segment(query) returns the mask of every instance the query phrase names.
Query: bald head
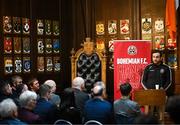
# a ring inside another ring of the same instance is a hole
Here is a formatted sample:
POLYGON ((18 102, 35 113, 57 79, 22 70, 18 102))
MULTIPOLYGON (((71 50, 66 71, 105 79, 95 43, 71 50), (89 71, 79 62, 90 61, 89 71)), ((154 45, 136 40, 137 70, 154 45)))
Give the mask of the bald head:
POLYGON ((93 95, 96 96, 102 96, 103 92, 103 87, 100 85, 96 85, 93 89, 93 95))
POLYGON ((72 82, 72 88, 75 88, 81 90, 84 88, 84 83, 85 83, 84 79, 80 77, 76 77, 72 82))

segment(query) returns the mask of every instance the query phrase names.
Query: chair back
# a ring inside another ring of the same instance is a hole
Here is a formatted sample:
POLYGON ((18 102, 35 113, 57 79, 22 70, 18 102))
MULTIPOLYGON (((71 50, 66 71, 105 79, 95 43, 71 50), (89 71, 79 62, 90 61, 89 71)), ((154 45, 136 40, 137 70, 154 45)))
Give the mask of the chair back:
POLYGON ((106 83, 106 56, 105 51, 99 51, 95 46, 94 42, 90 41, 90 39, 87 40, 81 45, 84 46, 76 51, 75 52, 74 48, 72 49, 71 54, 72 54, 71 59, 71 68, 72 80, 76 77, 82 77, 85 81, 85 87, 88 92, 91 92, 91 90, 93 86, 94 83, 98 81, 104 81, 102 82, 106 83))
POLYGON ((86 124, 83 125, 104 125, 98 121, 94 120, 90 120, 84 123, 86 124))
POLYGON ((55 121, 54 125, 71 125, 73 124, 69 121, 62 119, 57 119, 59 120, 55 121))

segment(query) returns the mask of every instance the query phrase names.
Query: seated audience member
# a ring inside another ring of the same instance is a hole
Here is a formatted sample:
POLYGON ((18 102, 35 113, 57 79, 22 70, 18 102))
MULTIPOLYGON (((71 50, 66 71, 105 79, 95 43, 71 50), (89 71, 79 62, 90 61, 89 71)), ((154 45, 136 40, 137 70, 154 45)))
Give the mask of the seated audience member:
POLYGON ((33 111, 33 110, 36 106, 37 94, 35 92, 27 90, 28 91, 25 91, 20 95, 19 100, 20 104, 19 113, 18 111, 19 115, 18 116, 20 120, 29 124, 36 124, 41 123, 41 119, 40 119, 39 115, 35 114, 33 111))
POLYGON ((19 102, 19 98, 20 94, 27 90, 28 90, 28 88, 26 84, 21 84, 17 85, 15 93, 16 93, 16 97, 15 95, 14 100, 18 107, 20 106, 19 102))
POLYGON ((110 122, 112 119, 112 105, 107 101, 103 99, 103 90, 104 90, 102 86, 98 85, 94 87, 92 91, 93 91, 93 98, 87 101, 85 104, 83 115, 84 115, 84 122, 91 120, 95 120, 101 122, 99 123, 105 124, 110 123, 110 122))
POLYGON ((80 116, 80 112, 77 108, 75 102, 75 97, 74 92, 71 88, 67 88, 63 91, 62 96, 62 101, 60 105, 60 112, 59 117, 60 119, 64 119, 71 122, 71 123, 76 124, 81 124, 82 122, 82 120, 80 116))
POLYGON ((56 107, 53 103, 49 101, 51 93, 51 89, 50 86, 43 84, 42 84, 39 89, 39 93, 40 97, 37 101, 36 108, 35 106, 34 113, 35 113, 39 115, 44 123, 48 124, 49 122, 49 124, 54 122, 55 120, 56 107))
POLYGON ((102 86, 103 90, 103 98, 106 99, 107 97, 106 89, 105 85, 103 81, 98 81, 92 86, 96 87, 94 86, 98 85, 102 86))
POLYGON ((178 95, 174 96, 173 96, 168 99, 166 107, 166 111, 167 111, 171 119, 173 120, 174 124, 180 124, 180 120, 179 116, 180 112, 180 96, 178 95))
POLYGON ((18 97, 18 95, 16 95, 16 90, 18 85, 23 84, 23 80, 22 77, 18 75, 15 75, 11 77, 11 83, 12 91, 14 96, 18 97))
POLYGON ((88 94, 84 92, 85 87, 85 83, 84 79, 80 77, 75 77, 77 78, 73 79, 72 84, 72 88, 74 92, 75 100, 76 107, 78 108, 82 116, 82 113, 84 108, 85 102, 89 99, 89 95, 88 94))
POLYGON ((0 120, 0 124, 9 125, 26 125, 26 123, 21 122, 18 118, 17 119, 18 115, 17 107, 13 100, 9 98, 5 99, 0 103, 0 115, 1 119, 0 120))
POLYGON ((143 125, 150 124, 159 124, 158 118, 152 115, 148 114, 142 114, 138 116, 137 116, 134 121, 134 124, 138 124, 136 125, 141 124, 145 124, 143 125))
POLYGON ((12 88, 9 83, 8 81, 1 80, 0 83, 0 102, 4 100, 5 99, 10 98, 14 99, 14 97, 12 95, 12 88))
POLYGON ((52 88, 51 91, 51 95, 49 100, 58 107, 59 107, 61 100, 59 95, 55 94, 56 90, 56 85, 55 81, 51 80, 47 80, 43 83, 47 85, 48 85, 52 88))
POLYGON ((116 123, 120 124, 121 123, 128 124, 133 123, 134 118, 138 116, 141 113, 139 105, 135 102, 130 100, 130 93, 132 89, 131 85, 129 83, 125 83, 120 85, 120 91, 122 95, 121 99, 115 101, 114 104, 114 111, 115 119, 116 123))
POLYGON ((37 80, 38 79, 33 77, 29 79, 27 83, 29 90, 33 91, 37 93, 38 93, 39 89, 39 81, 37 80))
POLYGON ((18 96, 19 97, 23 92, 28 90, 28 86, 25 84, 19 84, 16 89, 16 92, 18 96))

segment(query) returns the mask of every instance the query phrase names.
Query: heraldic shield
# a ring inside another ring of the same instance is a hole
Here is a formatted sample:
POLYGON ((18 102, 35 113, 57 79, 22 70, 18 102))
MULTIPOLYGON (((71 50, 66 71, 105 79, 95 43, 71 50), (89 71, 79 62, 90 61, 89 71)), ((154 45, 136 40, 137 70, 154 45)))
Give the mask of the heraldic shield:
POLYGON ((83 47, 79 49, 79 50, 75 52, 74 48, 72 49, 71 54, 72 54, 71 59, 71 64, 72 80, 76 77, 82 77, 85 81, 85 87, 88 93, 90 93, 93 86, 95 82, 100 81, 104 81, 102 82, 106 83, 106 57, 105 50, 103 51, 98 51, 98 50, 95 46, 94 42, 92 42, 90 38, 86 38, 86 40, 82 45, 83 47))

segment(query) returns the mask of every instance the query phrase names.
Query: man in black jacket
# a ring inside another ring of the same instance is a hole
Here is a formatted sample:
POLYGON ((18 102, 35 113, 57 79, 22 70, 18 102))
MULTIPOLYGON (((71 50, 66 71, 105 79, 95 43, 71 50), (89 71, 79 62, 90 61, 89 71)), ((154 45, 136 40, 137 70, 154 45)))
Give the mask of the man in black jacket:
POLYGON ((146 89, 155 89, 155 86, 159 86, 160 89, 164 89, 167 90, 170 86, 172 81, 172 77, 170 67, 165 64, 163 64, 162 59, 162 53, 160 51, 156 50, 152 51, 152 62, 154 62, 150 64, 148 65, 147 65, 144 71, 142 78, 142 84, 145 90, 146 89))

